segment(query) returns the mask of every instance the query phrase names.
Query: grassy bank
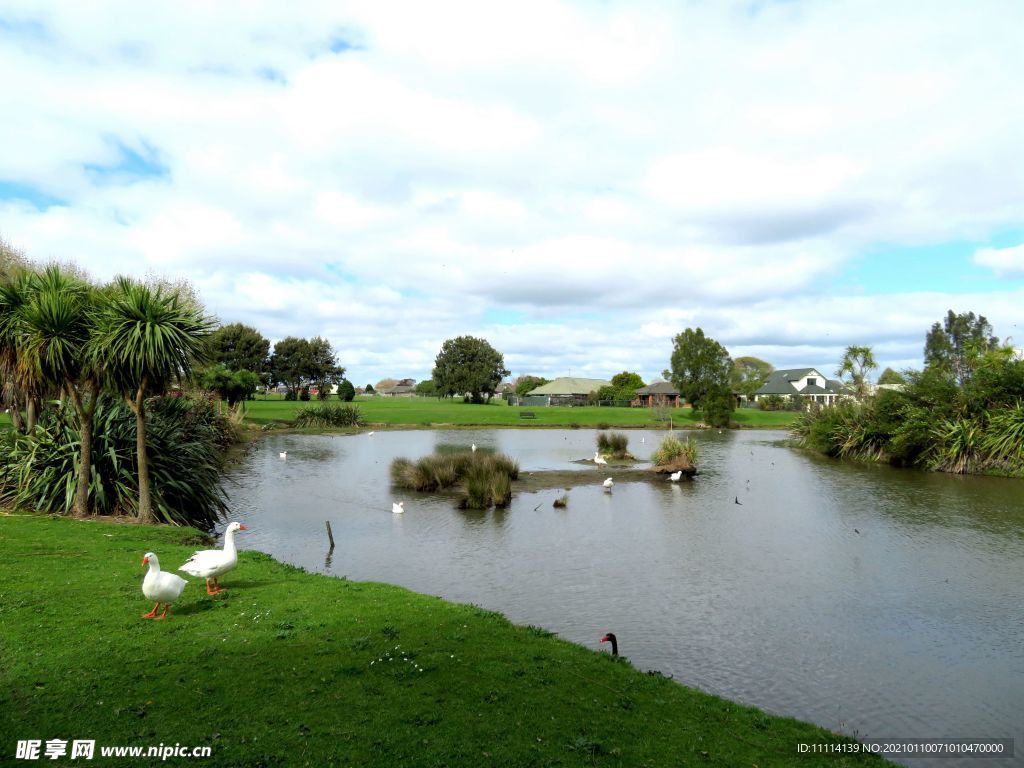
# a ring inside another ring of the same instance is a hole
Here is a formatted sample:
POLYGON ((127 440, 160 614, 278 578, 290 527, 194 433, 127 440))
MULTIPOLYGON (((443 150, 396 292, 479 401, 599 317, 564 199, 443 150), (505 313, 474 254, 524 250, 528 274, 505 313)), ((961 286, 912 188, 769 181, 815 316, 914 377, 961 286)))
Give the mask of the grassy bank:
MULTIPOLYGON (((502 401, 489 404, 476 404, 433 398, 360 397, 354 401, 366 422, 373 425, 413 426, 449 425, 488 426, 607 427, 663 428, 667 426, 661 419, 664 413, 642 408, 552 406, 548 407, 510 407, 502 401), (521 411, 533 413, 535 418, 525 419, 520 416, 521 411)), ((275 398, 250 401, 246 404, 246 422, 260 426, 273 422, 284 427, 292 422, 297 411, 312 404, 275 398)), ((740 427, 785 429, 794 421, 796 414, 789 412, 767 412, 755 409, 738 409, 732 418, 740 427)), ((701 419, 689 407, 672 410, 673 427, 678 428, 695 428, 701 419)), ((337 403, 337 398, 327 402, 337 403)))
POLYGON ((100 746, 176 744, 212 748, 212 757, 203 760, 169 759, 169 765, 191 762, 209 766, 594 766, 757 766, 882 764, 882 760, 818 755, 798 758, 797 744, 842 742, 826 731, 696 692, 531 628, 514 626, 498 614, 375 583, 358 583, 305 573, 258 553, 242 552, 238 568, 222 581, 228 592, 211 598, 194 578, 166 622, 138 618, 151 607, 140 593, 143 552, 154 550, 165 566, 177 566, 196 548, 197 534, 191 530, 19 516, 0 518, 0 761, 13 764, 17 739, 95 739, 97 763, 127 765, 129 760, 99 757, 100 746))

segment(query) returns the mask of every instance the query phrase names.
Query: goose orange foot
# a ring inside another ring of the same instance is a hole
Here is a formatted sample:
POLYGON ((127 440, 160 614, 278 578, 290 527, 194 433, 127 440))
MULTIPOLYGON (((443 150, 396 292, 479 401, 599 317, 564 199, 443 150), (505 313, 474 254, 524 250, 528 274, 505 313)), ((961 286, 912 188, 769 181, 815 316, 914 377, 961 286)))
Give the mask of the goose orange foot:
POLYGON ((211 591, 210 581, 208 578, 206 581, 207 595, 215 595, 228 590, 221 588, 218 583, 216 578, 214 581, 214 587, 211 591))
MULTIPOLYGON (((156 615, 159 608, 160 603, 158 601, 153 608, 149 613, 143 614, 140 616, 143 618, 156 618, 156 615)), ((166 614, 166 607, 165 612, 166 614)))

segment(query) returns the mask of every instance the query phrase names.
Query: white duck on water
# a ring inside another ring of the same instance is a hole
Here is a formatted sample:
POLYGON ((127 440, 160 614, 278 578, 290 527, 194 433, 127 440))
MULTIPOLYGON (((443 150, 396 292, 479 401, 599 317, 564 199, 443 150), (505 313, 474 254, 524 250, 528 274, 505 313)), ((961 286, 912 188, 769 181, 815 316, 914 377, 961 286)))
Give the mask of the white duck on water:
POLYGON ((234 568, 237 563, 237 552, 234 540, 234 534, 238 531, 248 530, 245 525, 237 522, 232 522, 226 527, 224 545, 223 550, 211 550, 197 551, 178 569, 195 576, 206 579, 207 594, 214 595, 225 590, 218 585, 219 576, 234 568), (213 578, 213 588, 211 589, 210 582, 213 578))
POLYGON ((148 564, 149 568, 142 585, 142 591, 145 597, 156 602, 153 608, 149 613, 141 615, 144 618, 151 618, 162 619, 166 617, 169 605, 179 597, 187 583, 187 581, 173 573, 161 571, 158 558, 154 553, 148 552, 143 556, 142 565, 148 564), (161 604, 165 605, 163 613, 157 617, 157 612, 161 604))

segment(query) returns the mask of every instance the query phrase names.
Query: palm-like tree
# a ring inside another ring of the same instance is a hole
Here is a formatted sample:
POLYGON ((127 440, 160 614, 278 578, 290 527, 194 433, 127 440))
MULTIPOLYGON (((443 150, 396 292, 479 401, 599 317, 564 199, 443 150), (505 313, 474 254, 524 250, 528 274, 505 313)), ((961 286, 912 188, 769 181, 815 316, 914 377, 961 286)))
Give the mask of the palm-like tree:
POLYGON ((873 355, 872 347, 852 345, 846 348, 844 355, 836 372, 837 376, 841 378, 849 373, 858 400, 863 400, 867 394, 867 374, 878 367, 873 355))
POLYGON ((0 368, 4 381, 4 402, 10 406, 13 425, 20 431, 24 428, 31 432, 34 428, 43 386, 37 368, 23 353, 26 340, 25 310, 35 289, 33 273, 27 269, 16 269, 0 282, 0 368), (21 408, 23 402, 25 407, 26 425, 21 422, 21 408))
POLYGON ((31 377, 49 387, 61 389, 73 405, 78 422, 80 438, 78 475, 75 496, 75 513, 81 515, 88 513, 92 460, 92 437, 93 417, 98 400, 101 366, 98 361, 86 355, 87 346, 94 331, 97 290, 85 281, 63 271, 58 266, 49 266, 42 272, 31 275, 27 300, 22 305, 19 312, 21 367, 31 371, 31 377))
POLYGON ((146 450, 145 396, 162 393, 173 382, 189 375, 195 364, 205 358, 207 350, 206 338, 214 328, 214 321, 178 290, 162 285, 151 286, 123 276, 115 279, 106 291, 96 316, 97 331, 90 345, 90 358, 104 363, 107 381, 127 402, 136 416, 136 438, 139 490, 138 516, 142 522, 153 522, 149 468, 146 450))

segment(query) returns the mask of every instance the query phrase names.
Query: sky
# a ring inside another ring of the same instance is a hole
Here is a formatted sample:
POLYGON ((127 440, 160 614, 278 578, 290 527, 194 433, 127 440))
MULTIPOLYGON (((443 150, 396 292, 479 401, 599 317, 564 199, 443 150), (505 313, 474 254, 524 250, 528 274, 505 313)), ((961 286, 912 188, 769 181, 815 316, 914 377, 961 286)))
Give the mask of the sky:
POLYGON ((120 274, 188 279, 219 321, 251 324, 273 342, 290 335, 328 337, 356 386, 389 378, 428 378, 443 341, 463 334, 485 338, 502 354, 510 374, 607 378, 626 369, 652 381, 668 366, 675 334, 698 326, 735 356, 754 355, 780 368, 814 367, 831 377, 848 345, 870 345, 881 369, 921 368, 925 333, 950 310, 985 315, 999 337, 1024 346, 1024 106, 1024 5, 1016 0, 737 0, 673 2, 258 2, 0 2, 0 237, 37 262, 72 261, 100 282, 120 274))

